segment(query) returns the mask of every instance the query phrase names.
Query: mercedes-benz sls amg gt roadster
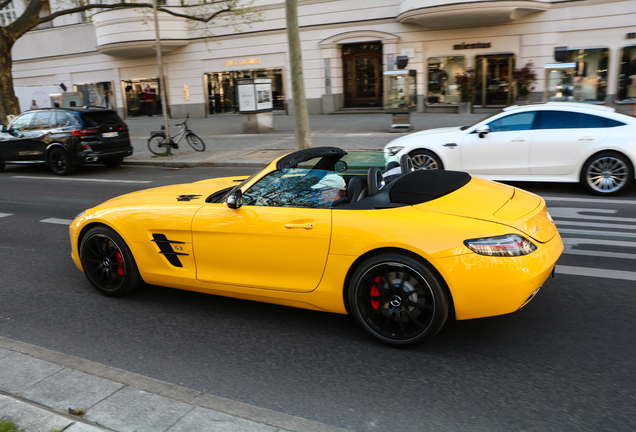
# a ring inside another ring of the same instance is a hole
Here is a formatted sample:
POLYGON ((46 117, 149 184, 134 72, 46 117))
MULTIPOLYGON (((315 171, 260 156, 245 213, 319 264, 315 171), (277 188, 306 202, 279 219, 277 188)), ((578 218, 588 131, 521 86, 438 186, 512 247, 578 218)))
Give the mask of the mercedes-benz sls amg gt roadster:
POLYGON ((552 272, 563 249, 562 241, 541 197, 507 185, 472 177, 463 171, 415 170, 408 156, 389 161, 382 152, 348 152, 335 147, 317 147, 284 155, 251 177, 228 177, 144 190, 114 198, 77 216, 70 227, 72 259, 96 289, 108 296, 121 296, 139 288, 143 283, 302 308, 352 315, 359 326, 377 339, 390 345, 407 346, 431 339, 450 318, 461 320, 511 313, 529 303, 552 272))

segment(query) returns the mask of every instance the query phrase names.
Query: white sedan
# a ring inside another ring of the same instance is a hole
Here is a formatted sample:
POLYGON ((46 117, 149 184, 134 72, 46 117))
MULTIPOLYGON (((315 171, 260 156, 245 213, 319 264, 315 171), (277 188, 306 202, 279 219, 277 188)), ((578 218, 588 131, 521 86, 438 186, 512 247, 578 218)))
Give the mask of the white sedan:
POLYGON ((634 178, 636 158, 636 118, 618 113, 612 108, 589 104, 560 102, 550 102, 539 104, 511 106, 471 126, 434 129, 410 134, 392 141, 385 146, 385 151, 399 157, 405 154, 410 156, 417 169, 442 169, 466 171, 473 175, 493 180, 512 181, 579 182, 590 192, 600 195, 613 195, 629 186, 634 178))

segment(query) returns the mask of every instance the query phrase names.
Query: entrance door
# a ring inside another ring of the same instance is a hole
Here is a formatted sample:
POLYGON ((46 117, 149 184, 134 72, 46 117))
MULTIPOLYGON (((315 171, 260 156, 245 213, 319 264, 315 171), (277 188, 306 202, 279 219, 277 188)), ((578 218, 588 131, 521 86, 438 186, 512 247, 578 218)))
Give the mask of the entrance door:
POLYGON ((382 43, 365 43, 363 44, 351 44, 343 45, 343 54, 345 107, 382 107, 382 43))
POLYGON ((512 100, 512 72, 514 71, 515 63, 514 55, 508 54, 503 55, 489 56, 478 56, 476 59, 476 73, 477 77, 476 96, 475 103, 482 106, 506 106, 511 104, 512 100))

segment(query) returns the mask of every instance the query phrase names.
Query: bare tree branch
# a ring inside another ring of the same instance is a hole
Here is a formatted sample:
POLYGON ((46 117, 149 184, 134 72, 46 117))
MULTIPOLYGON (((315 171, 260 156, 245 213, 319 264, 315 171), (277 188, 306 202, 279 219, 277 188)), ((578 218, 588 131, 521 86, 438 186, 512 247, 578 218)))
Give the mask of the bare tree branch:
POLYGON ((14 0, 5 0, 1 2, 0 3, 0 10, 1 10, 8 6, 14 0))

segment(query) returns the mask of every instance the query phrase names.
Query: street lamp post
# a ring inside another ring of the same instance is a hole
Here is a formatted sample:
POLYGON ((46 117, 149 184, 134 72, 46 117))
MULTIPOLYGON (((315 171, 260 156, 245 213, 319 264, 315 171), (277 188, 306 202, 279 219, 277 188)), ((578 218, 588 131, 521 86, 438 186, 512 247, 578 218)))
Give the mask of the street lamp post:
POLYGON ((167 111, 167 102, 165 88, 165 83, 163 71, 163 67, 158 18, 157 0, 153 0, 153 9, 155 29, 156 53, 160 87, 160 94, 166 139, 166 154, 171 155, 172 141, 170 133, 167 111))

